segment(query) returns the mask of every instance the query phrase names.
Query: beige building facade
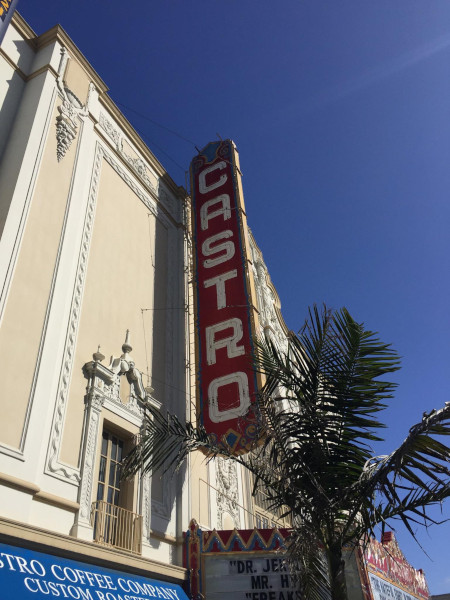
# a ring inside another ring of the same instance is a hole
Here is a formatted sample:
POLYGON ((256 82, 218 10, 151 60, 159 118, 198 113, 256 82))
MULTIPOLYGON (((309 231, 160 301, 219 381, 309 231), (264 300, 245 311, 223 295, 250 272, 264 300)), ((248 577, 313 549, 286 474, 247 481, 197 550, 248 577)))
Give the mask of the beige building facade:
MULTIPOLYGON (((194 517, 204 529, 269 527, 278 521, 267 510, 264 494, 254 499, 248 474, 228 460, 205 461, 203 454, 192 455, 184 473, 138 477, 124 484, 119 481, 119 463, 141 432, 148 403, 177 414, 181 418, 195 418, 195 369, 192 270, 192 242, 189 229, 190 201, 184 189, 177 186, 108 96, 106 85, 60 26, 38 36, 16 12, 0 48, 0 360, 3 367, 0 383, 0 542, 152 578, 179 585, 188 579, 183 564, 183 534, 194 517)), ((279 309, 280 304, 258 247, 249 231, 250 270, 255 285, 260 328, 282 347, 288 333, 279 309)))
POLYGON ((183 525, 189 522, 188 497, 183 487, 185 478, 145 477, 121 485, 118 465, 142 427, 146 404, 160 405, 184 417, 186 410, 186 279, 185 190, 178 187, 111 101, 104 83, 59 25, 38 37, 16 12, 0 49, 0 290, 0 354, 4 375, 1 382, 0 477, 0 532, 11 542, 42 545, 42 549, 60 548, 75 555, 85 554, 96 560, 144 570, 150 576, 169 581, 184 582, 181 553, 183 525))

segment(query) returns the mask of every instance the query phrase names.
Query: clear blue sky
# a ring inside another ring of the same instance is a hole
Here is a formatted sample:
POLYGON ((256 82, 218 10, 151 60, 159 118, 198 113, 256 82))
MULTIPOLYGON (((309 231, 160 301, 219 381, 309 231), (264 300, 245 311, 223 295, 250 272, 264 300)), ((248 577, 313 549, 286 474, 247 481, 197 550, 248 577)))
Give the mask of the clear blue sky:
MULTIPOLYGON (((183 184, 194 147, 129 110, 125 106, 176 131, 202 147, 218 135, 234 140, 239 148, 249 222, 280 295, 285 321, 295 331, 302 325, 308 305, 324 302, 333 307, 346 306, 354 316, 394 345, 404 359, 396 399, 384 415, 389 425, 385 442, 376 451, 386 454, 404 439, 410 425, 420 419, 423 411, 442 406, 450 397, 450 321, 449 314, 450 236, 450 0, 441 0, 261 0, 151 0, 118 1, 19 0, 19 10, 38 34, 60 22, 106 82, 113 98, 177 182, 183 184)), ((399 529, 397 538, 413 566, 425 568, 432 594, 450 592, 450 527, 447 523, 419 536, 431 560, 399 529)))

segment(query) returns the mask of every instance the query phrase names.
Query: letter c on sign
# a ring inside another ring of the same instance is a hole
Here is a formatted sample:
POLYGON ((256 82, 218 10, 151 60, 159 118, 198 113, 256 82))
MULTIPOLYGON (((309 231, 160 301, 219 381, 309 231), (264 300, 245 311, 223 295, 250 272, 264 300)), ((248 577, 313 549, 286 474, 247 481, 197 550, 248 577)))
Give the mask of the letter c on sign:
POLYGON ((199 190, 201 194, 205 194, 223 185, 227 180, 227 175, 225 174, 220 175, 219 179, 215 182, 208 185, 206 183, 206 175, 218 169, 220 170, 226 168, 226 164, 223 160, 203 170, 199 175, 199 190))

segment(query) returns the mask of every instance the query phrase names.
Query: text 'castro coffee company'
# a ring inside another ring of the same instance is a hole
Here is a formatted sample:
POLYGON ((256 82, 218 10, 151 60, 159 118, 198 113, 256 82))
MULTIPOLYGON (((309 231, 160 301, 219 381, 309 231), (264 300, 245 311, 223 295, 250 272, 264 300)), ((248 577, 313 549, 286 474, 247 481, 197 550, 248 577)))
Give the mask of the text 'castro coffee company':
POLYGON ((237 453, 245 452, 254 438, 256 429, 252 407, 256 399, 257 383, 253 357, 254 313, 250 295, 251 291, 246 268, 247 259, 245 239, 246 227, 237 161, 237 154, 233 143, 228 140, 209 143, 191 163, 191 184, 193 199, 193 226, 196 285, 197 369, 199 412, 201 421, 207 431, 219 441, 223 441, 237 453))

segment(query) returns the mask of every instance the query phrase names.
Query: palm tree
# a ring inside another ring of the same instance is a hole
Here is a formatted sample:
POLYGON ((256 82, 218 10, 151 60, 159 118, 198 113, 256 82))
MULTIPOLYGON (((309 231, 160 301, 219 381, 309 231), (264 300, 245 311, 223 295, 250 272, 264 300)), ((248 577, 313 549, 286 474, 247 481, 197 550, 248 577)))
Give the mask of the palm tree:
POLYGON ((382 439, 377 432, 386 425, 379 421, 378 414, 392 396, 395 385, 382 379, 399 368, 398 354, 352 318, 345 308, 335 311, 313 307, 301 332, 289 336, 286 351, 280 351, 270 340, 258 341, 258 364, 267 381, 258 399, 260 444, 246 457, 234 456, 224 444, 218 446, 213 443, 204 429, 151 409, 147 421, 147 433, 125 461, 125 473, 180 466, 191 451, 202 447, 213 458, 219 454, 239 463, 253 473, 256 489, 262 485, 268 495, 273 509, 281 509, 291 517, 293 525, 289 548, 290 556, 300 566, 298 573, 305 598, 343 600, 347 598, 343 553, 344 547, 355 547, 375 533, 375 528, 396 519, 401 520, 413 537, 416 523, 428 526, 435 522, 428 510, 430 506, 442 503, 450 494, 449 449, 439 437, 450 433, 450 401, 442 409, 423 415, 422 421, 412 427, 401 446, 386 456, 372 456, 371 443, 382 439))

